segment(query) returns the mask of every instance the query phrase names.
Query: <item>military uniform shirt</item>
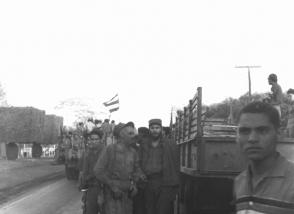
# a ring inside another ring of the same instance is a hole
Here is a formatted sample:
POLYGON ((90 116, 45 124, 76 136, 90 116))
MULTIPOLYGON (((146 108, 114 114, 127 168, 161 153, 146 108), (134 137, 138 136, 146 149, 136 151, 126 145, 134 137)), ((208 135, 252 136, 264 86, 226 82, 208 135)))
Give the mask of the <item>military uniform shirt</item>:
POLYGON ((152 147, 152 145, 148 145, 148 148, 146 158, 143 162, 142 167, 143 171, 148 175, 160 173, 162 172, 163 158, 163 152, 162 143, 161 143, 156 147, 152 147))

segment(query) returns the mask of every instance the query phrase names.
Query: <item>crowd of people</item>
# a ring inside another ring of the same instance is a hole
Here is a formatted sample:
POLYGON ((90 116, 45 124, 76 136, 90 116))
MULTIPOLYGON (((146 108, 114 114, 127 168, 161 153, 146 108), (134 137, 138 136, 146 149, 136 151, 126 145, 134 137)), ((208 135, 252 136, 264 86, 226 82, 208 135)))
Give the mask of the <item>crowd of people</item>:
POLYGON ((82 189, 87 189, 83 195, 83 200, 85 203, 84 212, 88 214, 96 213, 115 214, 128 214, 132 213, 143 214, 168 214, 172 213, 173 203, 179 188, 179 153, 176 145, 174 141, 166 135, 167 130, 163 133, 162 121, 159 119, 153 119, 149 121, 149 128, 145 127, 138 128, 138 135, 133 122, 121 123, 115 125, 111 133, 115 139, 115 143, 104 144, 105 133, 103 125, 99 128, 95 128, 89 133, 88 140, 88 152, 83 164, 82 175, 82 189))
MULTIPOLYGON (((111 134, 116 143, 104 144, 105 132, 110 132, 110 128, 106 126, 100 129, 94 129, 89 133, 88 154, 84 162, 83 173, 83 189, 88 189, 83 196, 85 204, 84 213, 93 214, 173 214, 173 203, 179 190, 180 180, 180 163, 178 147, 171 137, 164 133, 161 119, 150 119, 148 127, 140 127, 137 133, 133 122, 119 123, 111 128, 111 134)), ((237 130, 236 141, 248 162, 248 166, 235 180, 234 189, 236 213, 294 213, 294 163, 287 160, 278 152, 277 147, 279 136, 280 120, 281 88, 277 83, 276 75, 270 75, 268 79, 272 87, 272 98, 270 103, 259 101, 251 102, 240 111, 237 130)))

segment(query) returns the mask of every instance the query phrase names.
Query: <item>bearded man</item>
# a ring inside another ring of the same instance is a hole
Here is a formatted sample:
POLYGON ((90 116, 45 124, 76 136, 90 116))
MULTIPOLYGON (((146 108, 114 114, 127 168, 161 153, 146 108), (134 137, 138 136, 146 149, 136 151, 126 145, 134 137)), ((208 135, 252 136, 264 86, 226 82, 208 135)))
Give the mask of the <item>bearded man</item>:
POLYGON ((143 142, 141 144, 139 148, 140 166, 147 178, 147 182, 144 191, 145 208, 146 214, 168 214, 172 213, 173 207, 173 201, 175 200, 179 185, 179 174, 180 168, 179 153, 176 144, 170 139, 163 137, 162 130, 162 123, 160 119, 153 119, 149 121, 150 137, 143 142))

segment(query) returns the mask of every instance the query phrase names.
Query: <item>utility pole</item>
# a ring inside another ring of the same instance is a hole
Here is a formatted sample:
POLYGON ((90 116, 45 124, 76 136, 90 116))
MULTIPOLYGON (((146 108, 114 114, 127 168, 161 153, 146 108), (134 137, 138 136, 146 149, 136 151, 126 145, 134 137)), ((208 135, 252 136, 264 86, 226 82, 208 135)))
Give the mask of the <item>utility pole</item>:
POLYGON ((255 68, 259 68, 262 66, 258 66, 255 65, 251 66, 235 66, 235 68, 247 68, 248 74, 249 89, 249 101, 251 101, 251 82, 250 69, 255 68))

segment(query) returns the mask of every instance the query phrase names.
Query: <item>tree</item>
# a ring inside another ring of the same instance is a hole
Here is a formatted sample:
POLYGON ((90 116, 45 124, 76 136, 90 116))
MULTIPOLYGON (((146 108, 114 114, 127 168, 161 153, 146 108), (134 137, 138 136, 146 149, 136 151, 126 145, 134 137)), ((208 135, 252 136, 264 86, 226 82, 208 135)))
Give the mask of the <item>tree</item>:
POLYGON ((6 98, 6 94, 0 82, 0 106, 6 106, 4 107, 8 106, 6 98))
MULTIPOLYGON (((207 117, 216 118, 222 118, 226 119, 229 117, 230 113, 230 106, 232 106, 233 113, 234 123, 237 123, 238 115, 241 109, 249 102, 249 98, 248 93, 246 93, 238 98, 238 99, 231 98, 227 98, 227 99, 219 103, 213 104, 209 106, 208 105, 209 110, 206 115, 207 117)), ((288 117, 290 113, 294 111, 293 107, 294 101, 292 101, 291 96, 284 93, 283 96, 283 102, 281 106, 281 124, 282 128, 287 126, 288 117)), ((261 101, 268 96, 267 93, 254 93, 251 98, 252 98, 252 101, 261 101)))
POLYGON ((95 118, 99 117, 99 119, 102 118, 108 117, 108 116, 107 112, 104 112, 102 108, 102 103, 100 107, 95 100, 96 99, 84 98, 71 98, 61 101, 56 107, 55 105, 55 110, 60 111, 58 112, 62 115, 66 115, 66 118, 70 120, 71 124, 75 127, 77 124, 81 122, 86 123, 89 118, 95 119, 95 118))

